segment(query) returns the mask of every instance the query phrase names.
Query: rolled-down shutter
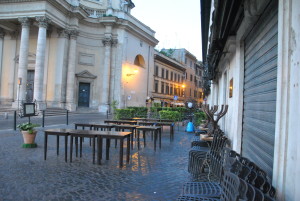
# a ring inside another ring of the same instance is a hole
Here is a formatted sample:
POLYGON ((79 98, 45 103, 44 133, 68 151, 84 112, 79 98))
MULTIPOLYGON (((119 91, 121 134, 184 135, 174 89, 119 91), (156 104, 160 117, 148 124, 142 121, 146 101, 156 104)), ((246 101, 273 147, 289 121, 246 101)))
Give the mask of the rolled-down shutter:
POLYGON ((244 101, 243 122, 242 152, 243 156, 247 157, 254 162, 267 173, 270 178, 272 178, 274 147, 275 126, 276 104, 277 67, 278 24, 278 7, 276 1, 272 1, 265 11, 244 41, 245 47, 244 101))

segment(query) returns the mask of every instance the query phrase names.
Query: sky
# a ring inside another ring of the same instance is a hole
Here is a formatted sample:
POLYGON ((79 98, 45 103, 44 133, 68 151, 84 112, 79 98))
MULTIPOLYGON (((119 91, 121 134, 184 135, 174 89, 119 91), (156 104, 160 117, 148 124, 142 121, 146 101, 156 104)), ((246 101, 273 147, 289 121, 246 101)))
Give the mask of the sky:
POLYGON ((154 37, 159 40, 158 45, 154 48, 159 50, 163 48, 184 48, 197 57, 198 60, 202 60, 201 36, 200 27, 200 0, 132 0, 135 5, 135 7, 130 11, 133 16, 156 32, 154 37))

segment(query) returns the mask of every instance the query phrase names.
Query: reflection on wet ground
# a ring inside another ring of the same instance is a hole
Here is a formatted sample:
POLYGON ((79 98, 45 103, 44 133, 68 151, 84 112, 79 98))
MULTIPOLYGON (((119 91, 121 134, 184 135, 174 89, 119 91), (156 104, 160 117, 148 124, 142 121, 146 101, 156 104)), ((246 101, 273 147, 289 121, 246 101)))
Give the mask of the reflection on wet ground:
POLYGON ((164 129, 162 137, 162 147, 155 152, 150 137, 147 138, 147 146, 145 147, 141 143, 141 150, 136 149, 138 144, 134 143, 134 148, 131 152, 130 163, 128 164, 124 163, 123 169, 118 167, 119 147, 115 148, 113 145, 110 149, 110 161, 102 160, 102 165, 99 166, 92 163, 92 149, 89 145, 89 140, 86 140, 83 145, 83 154, 82 158, 76 158, 73 154, 73 163, 64 163, 64 148, 61 144, 60 151, 60 155, 56 156, 56 138, 49 136, 47 160, 43 160, 44 138, 43 132, 39 132, 37 138, 38 148, 34 149, 24 149, 20 148, 23 140, 18 132, 12 132, 12 134, 0 136, 1 143, 0 150, 0 200, 107 200, 126 200, 130 201, 137 200, 175 200, 179 194, 183 183, 191 180, 187 171, 188 152, 193 134, 187 134, 182 127, 179 132, 176 128, 174 141, 170 142, 169 133, 169 129, 164 129))

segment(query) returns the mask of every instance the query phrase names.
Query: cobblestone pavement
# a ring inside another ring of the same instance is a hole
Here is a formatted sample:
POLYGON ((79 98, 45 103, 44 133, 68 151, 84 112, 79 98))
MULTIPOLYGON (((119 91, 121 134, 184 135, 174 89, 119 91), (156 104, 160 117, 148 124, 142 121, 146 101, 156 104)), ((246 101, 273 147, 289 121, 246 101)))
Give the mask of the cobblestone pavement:
POLYGON ((147 146, 145 147, 141 143, 141 149, 137 150, 136 143, 134 143, 134 148, 131 152, 130 163, 126 164, 125 155, 124 160, 125 164, 123 168, 118 167, 119 148, 111 147, 110 154, 110 160, 102 160, 102 165, 97 165, 92 163, 92 150, 89 144, 89 140, 85 140, 83 147, 83 154, 82 158, 74 158, 72 163, 64 161, 64 155, 63 138, 61 138, 60 155, 56 156, 56 137, 49 135, 48 142, 48 147, 47 160, 43 160, 44 146, 44 135, 42 129, 39 130, 36 141, 39 147, 31 149, 27 149, 21 148, 23 141, 22 137, 18 131, 0 131, 0 201, 5 201, 9 200, 16 201, 20 200, 24 201, 59 200, 77 200, 134 201, 175 200, 180 193, 183 183, 191 180, 187 171, 188 157, 188 151, 190 147, 191 138, 194 135, 183 132, 183 128, 175 129, 175 137, 174 141, 170 142, 168 129, 164 128, 162 139, 162 148, 154 152, 153 145, 150 136, 147 136, 147 146))

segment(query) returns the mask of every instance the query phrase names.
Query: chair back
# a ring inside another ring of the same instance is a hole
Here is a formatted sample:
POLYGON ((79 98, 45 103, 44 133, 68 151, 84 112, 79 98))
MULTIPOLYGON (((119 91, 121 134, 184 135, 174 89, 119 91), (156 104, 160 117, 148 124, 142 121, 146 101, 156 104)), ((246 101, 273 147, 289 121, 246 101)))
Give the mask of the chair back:
POLYGON ((227 201, 235 201, 238 199, 239 191, 240 180, 237 175, 234 174, 230 172, 226 171, 224 175, 224 177, 221 183, 222 193, 220 200, 227 201))

